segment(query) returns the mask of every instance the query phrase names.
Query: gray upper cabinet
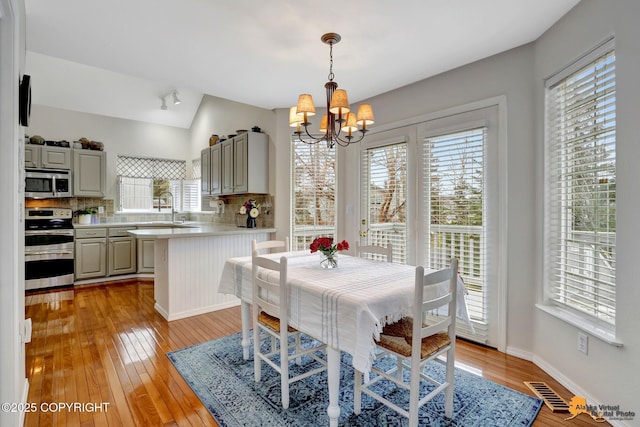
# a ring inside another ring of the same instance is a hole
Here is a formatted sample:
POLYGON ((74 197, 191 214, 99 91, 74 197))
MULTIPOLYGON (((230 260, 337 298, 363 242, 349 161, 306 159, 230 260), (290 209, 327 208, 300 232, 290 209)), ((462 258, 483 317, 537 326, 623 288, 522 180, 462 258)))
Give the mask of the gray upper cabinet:
POLYGON ((218 195, 222 194, 222 150, 222 146, 219 144, 211 147, 210 152, 210 195, 218 195))
POLYGON ((25 155, 24 159, 26 168, 51 169, 56 169, 67 170, 71 169, 71 148, 32 144, 25 144, 25 155))
POLYGON ((269 152, 269 145, 268 136, 262 133, 248 132, 205 149, 201 153, 202 177, 202 195, 222 195, 251 193, 266 194, 269 190, 268 178, 269 152))
POLYGON ((84 197, 104 197, 106 189, 106 153, 102 151, 92 150, 73 150, 73 175, 73 195, 84 197))
POLYGON ((211 167, 210 169, 211 159, 210 161, 211 156, 210 152, 212 147, 207 147, 201 151, 201 193, 204 195, 209 195, 211 190, 210 189, 210 179, 211 167))

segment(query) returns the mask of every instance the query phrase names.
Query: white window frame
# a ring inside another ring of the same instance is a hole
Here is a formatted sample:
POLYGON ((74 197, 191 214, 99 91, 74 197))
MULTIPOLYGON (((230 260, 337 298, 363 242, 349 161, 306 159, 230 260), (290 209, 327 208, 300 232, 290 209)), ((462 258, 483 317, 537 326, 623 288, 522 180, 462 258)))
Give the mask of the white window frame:
MULTIPOLYGON (((610 39, 545 81, 545 134, 544 289, 543 302, 537 307, 613 345, 623 345, 615 336, 615 223, 612 231, 602 231, 599 225, 588 231, 574 229, 574 215, 578 215, 580 206, 574 203, 577 185, 575 177, 579 171, 576 153, 589 152, 580 141, 586 138, 595 140, 594 153, 605 152, 615 158, 615 47, 614 40, 610 39), (596 78, 609 77, 604 89, 600 80, 596 80, 597 96, 584 97, 576 88, 585 86, 587 70, 602 66, 603 58, 613 56, 613 64, 592 72, 596 78), (587 111, 571 122, 569 102, 571 107, 578 104, 573 100, 585 98, 584 105, 597 108, 594 123, 577 135, 576 126, 583 125, 585 116, 592 120, 593 115, 582 107, 576 110, 587 111), (605 268, 599 261, 603 249, 609 257, 605 268), (596 240, 579 242, 574 238, 578 233, 596 240), (609 278, 603 280, 604 267, 609 278), (606 128, 606 137, 599 133, 606 128), (590 313, 590 304, 595 312, 590 313), (583 77, 576 81, 575 76, 583 77), (602 103, 608 99, 608 105, 602 103), (569 85, 565 91, 564 85, 569 85)), ((581 186, 587 189, 582 194, 595 191, 600 195, 602 187, 593 180, 581 186)), ((600 168, 607 163, 590 154, 591 170, 600 168)), ((615 184, 615 165, 606 164, 608 176, 612 176, 615 184)), ((603 193, 610 194, 610 189, 608 185, 603 193)), ((611 225, 608 219, 606 229, 611 225)), ((592 198, 587 200, 597 202, 592 198)))

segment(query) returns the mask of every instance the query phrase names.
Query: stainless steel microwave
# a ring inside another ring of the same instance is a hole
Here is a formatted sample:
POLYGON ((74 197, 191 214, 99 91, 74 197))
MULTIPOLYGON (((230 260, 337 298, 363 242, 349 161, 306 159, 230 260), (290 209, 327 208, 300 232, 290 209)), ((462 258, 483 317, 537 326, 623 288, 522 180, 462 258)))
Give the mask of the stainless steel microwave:
POLYGON ((72 197, 71 174, 69 170, 41 170, 27 169, 25 176, 25 198, 55 198, 72 197))

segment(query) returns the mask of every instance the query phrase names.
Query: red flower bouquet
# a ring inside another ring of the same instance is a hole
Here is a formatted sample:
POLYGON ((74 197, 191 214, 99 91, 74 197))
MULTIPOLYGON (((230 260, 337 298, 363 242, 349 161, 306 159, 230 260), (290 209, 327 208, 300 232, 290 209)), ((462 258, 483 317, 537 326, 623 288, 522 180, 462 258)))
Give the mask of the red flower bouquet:
POLYGON ((337 268, 337 261, 335 257, 336 252, 349 249, 349 243, 345 240, 342 241, 336 244, 333 243, 334 239, 331 237, 318 237, 311 243, 310 247, 311 253, 320 252, 324 255, 325 259, 320 264, 325 268, 337 268))

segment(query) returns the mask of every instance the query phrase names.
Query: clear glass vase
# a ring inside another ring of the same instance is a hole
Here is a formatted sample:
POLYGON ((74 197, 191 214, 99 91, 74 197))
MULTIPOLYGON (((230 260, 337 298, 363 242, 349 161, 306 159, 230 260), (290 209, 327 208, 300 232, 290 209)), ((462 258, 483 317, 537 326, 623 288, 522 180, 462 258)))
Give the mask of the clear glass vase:
POLYGON ((321 267, 325 269, 330 269, 337 268, 338 266, 338 262, 336 254, 322 254, 322 259, 320 263, 321 267))

